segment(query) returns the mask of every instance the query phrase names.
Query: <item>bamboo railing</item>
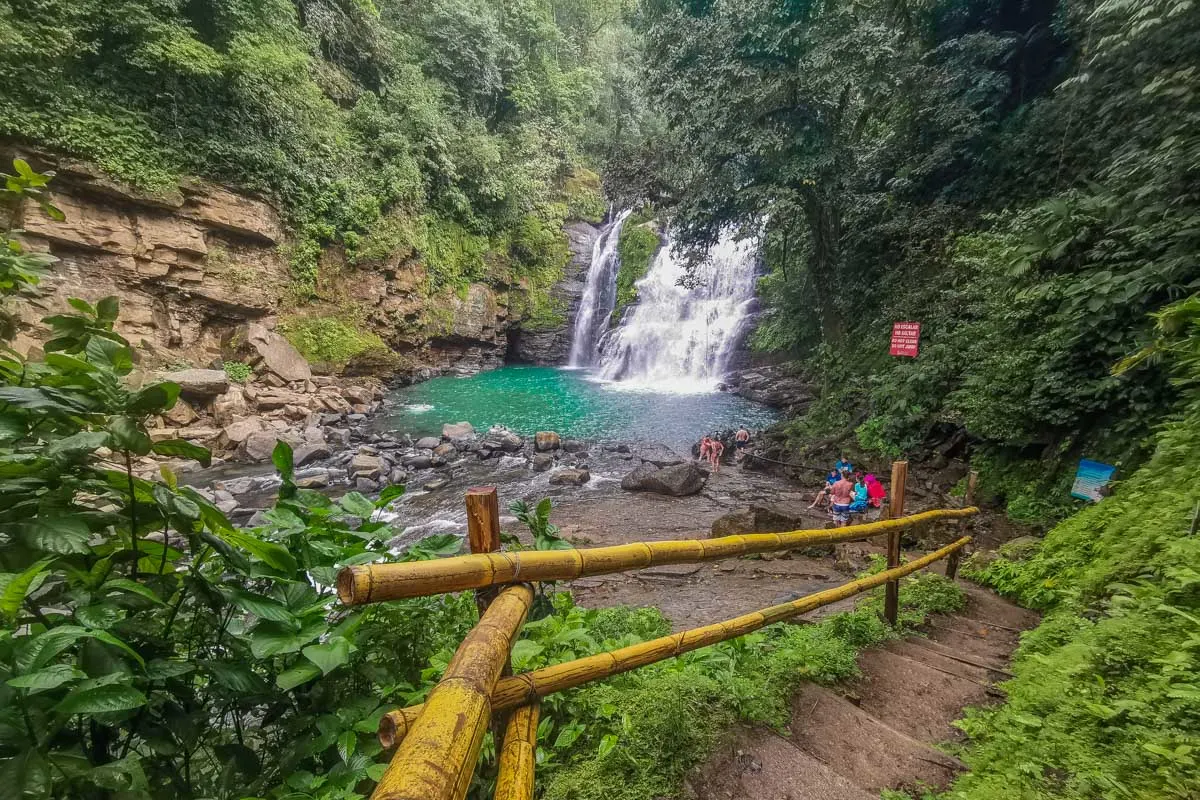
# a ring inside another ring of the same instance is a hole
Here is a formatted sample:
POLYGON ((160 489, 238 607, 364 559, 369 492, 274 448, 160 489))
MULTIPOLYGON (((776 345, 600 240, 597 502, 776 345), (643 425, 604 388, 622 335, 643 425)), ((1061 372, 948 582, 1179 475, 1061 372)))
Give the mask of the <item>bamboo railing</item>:
MULTIPOLYGON (((485 733, 494 714, 515 710, 496 732, 499 767, 495 800, 528 800, 532 798, 540 698, 737 637, 885 584, 885 617, 895 625, 900 579, 947 557, 947 576, 954 577, 961 551, 971 540, 969 536, 901 566, 900 535, 905 530, 940 520, 958 521, 979 513, 977 508, 945 509, 903 517, 906 462, 893 464, 890 520, 830 530, 811 530, 732 536, 706 540, 651 542, 579 550, 499 553, 499 512, 495 488, 471 489, 466 497, 472 555, 430 561, 346 568, 337 577, 341 602, 350 605, 474 589, 481 616, 423 705, 393 710, 381 719, 378 736, 384 747, 397 749, 371 800, 462 800, 468 789, 485 733), (852 541, 887 535, 889 569, 833 588, 732 619, 518 675, 511 675, 508 656, 533 602, 529 582, 571 579, 666 564, 695 563, 742 555, 789 550, 813 545, 852 541)), ((976 479, 972 472, 966 503, 969 507, 976 479)))
POLYGON ((683 540, 644 542, 596 548, 542 551, 490 552, 424 561, 346 567, 338 574, 337 589, 342 604, 354 605, 452 592, 524 581, 559 581, 670 564, 699 563, 746 555, 791 550, 815 545, 847 542, 889 534, 898 534, 903 530, 938 521, 959 520, 977 513, 976 507, 930 511, 910 516, 841 528, 737 535, 704 540, 683 540))
MULTIPOLYGON (((970 537, 963 537, 953 543, 899 567, 872 575, 823 591, 722 622, 689 630, 607 652, 559 664, 500 680, 492 696, 492 706, 495 712, 513 708, 549 695, 747 634, 764 627, 856 595, 914 573, 958 551, 971 541, 970 537)), ((422 715, 423 706, 412 706, 390 712, 381 719, 378 737, 385 748, 403 740, 412 723, 422 715)))

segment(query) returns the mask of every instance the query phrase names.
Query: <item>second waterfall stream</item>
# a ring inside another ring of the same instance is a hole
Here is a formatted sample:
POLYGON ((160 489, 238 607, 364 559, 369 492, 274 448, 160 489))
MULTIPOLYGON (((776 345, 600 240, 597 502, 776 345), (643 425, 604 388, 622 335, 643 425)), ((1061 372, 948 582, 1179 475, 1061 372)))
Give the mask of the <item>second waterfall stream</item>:
POLYGON ((638 300, 613 329, 608 327, 615 296, 615 284, 620 265, 617 243, 627 213, 623 213, 602 230, 595 249, 585 291, 575 323, 571 366, 592 367, 606 380, 670 391, 710 391, 718 383, 747 332, 756 307, 755 291, 759 270, 759 247, 754 240, 738 241, 726 234, 688 274, 685 261, 674 252, 674 242, 668 232, 646 275, 637 284, 638 300))

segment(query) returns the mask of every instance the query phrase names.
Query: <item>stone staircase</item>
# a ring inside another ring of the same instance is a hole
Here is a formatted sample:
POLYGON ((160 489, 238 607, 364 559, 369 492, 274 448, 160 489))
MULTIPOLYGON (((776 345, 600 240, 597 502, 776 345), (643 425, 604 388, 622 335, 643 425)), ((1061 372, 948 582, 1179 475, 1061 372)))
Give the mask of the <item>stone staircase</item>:
POLYGON ((688 779, 684 795, 697 800, 876 800, 883 789, 945 789, 964 765, 937 748, 937 744, 961 739, 962 735, 952 724, 966 707, 996 702, 1004 696, 994 685, 1009 676, 1006 666, 1021 633, 1037 624, 1037 616, 967 582, 958 582, 968 595, 968 605, 957 614, 932 616, 922 630, 925 636, 915 636, 864 652, 858 661, 863 676, 852 682, 834 687, 803 684, 792 699, 790 728, 785 735, 762 727, 743 727, 731 732, 711 758, 688 779))

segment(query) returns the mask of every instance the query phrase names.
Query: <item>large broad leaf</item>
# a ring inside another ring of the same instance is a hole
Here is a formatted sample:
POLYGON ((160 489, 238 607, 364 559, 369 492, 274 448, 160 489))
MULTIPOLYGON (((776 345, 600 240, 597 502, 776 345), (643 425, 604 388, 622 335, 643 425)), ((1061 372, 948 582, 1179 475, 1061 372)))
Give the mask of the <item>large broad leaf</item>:
POLYGON ((359 492, 353 491, 348 493, 338 500, 339 504, 348 514, 365 519, 370 519, 373 515, 376 509, 374 504, 359 492))
POLYGON ((96 603, 91 605, 76 607, 74 614, 76 621, 89 628, 102 630, 106 630, 112 627, 124 617, 122 610, 110 603, 96 603))
POLYGON ((23 438, 26 434, 28 429, 25 418, 18 413, 8 412, 6 413, 0 413, 0 442, 12 442, 23 438))
POLYGON ((245 664, 236 664, 208 661, 202 661, 201 666, 217 683, 234 692, 241 694, 253 694, 265 692, 268 684, 245 664))
POLYGON ((47 456, 54 458, 74 458, 90 453, 107 444, 109 434, 103 431, 81 431, 70 436, 51 442, 46 448, 45 452, 47 456))
POLYGON ((348 662, 352 651, 352 646, 349 641, 343 638, 336 638, 322 644, 312 645, 304 648, 302 652, 305 657, 320 669, 323 674, 327 674, 348 662))
POLYGON ((113 449, 126 450, 137 455, 146 455, 150 453, 152 444, 151 440, 138 421, 130 417, 124 416, 113 417, 107 428, 112 435, 112 445, 113 449))
POLYGON ((182 457, 197 461, 204 467, 210 466, 212 457, 209 449, 182 439, 173 439, 153 443, 151 448, 153 452, 159 455, 182 457))
POLYGON ((149 680, 156 681, 162 681, 188 674, 194 671, 196 667, 194 663, 156 659, 147 663, 146 670, 146 675, 149 680))
POLYGON ((18 654, 17 662, 18 672, 25 673, 40 669, 50 663, 57 655, 80 639, 88 636, 87 630, 81 627, 65 625, 53 628, 38 634, 30 641, 24 644, 18 654))
POLYGON ((64 664, 55 664, 33 673, 12 678, 7 681, 8 685, 16 688, 27 689, 32 693, 53 689, 70 682, 86 677, 85 673, 70 665, 64 664))
POLYGON ((96 314, 98 321, 105 324, 115 322, 119 315, 119 299, 115 296, 107 296, 99 301, 96 305, 96 314))
POLYGON ((241 549, 274 568, 289 573, 294 573, 298 567, 295 559, 287 549, 277 544, 261 540, 246 532, 231 529, 216 531, 217 535, 223 540, 234 547, 241 549))
POLYGON ((322 675, 322 670, 313 664, 302 662, 292 668, 278 675, 275 682, 281 690, 288 691, 313 679, 322 675))
POLYGON ((0 578, 3 582, 0 594, 0 613, 9 618, 15 617, 32 585, 56 558, 48 557, 37 562, 20 573, 7 574, 0 578))
POLYGON ((532 659, 539 655, 544 651, 544 647, 528 639, 523 639, 518 641, 513 645, 511 653, 512 664, 515 669, 523 669, 529 666, 532 659))
POLYGON ((237 588, 231 594, 233 602, 241 608, 261 618, 275 622, 288 623, 293 622, 295 618, 292 612, 281 603, 271 598, 256 594, 237 588))
POLYGON ((41 551, 62 554, 79 554, 89 552, 88 542, 91 533, 83 518, 75 515, 51 515, 37 517, 22 524, 19 529, 21 537, 30 547, 41 551))
POLYGON ((118 342, 100 336, 92 335, 85 347, 85 354, 90 362, 102 367, 107 366, 117 375, 126 375, 133 369, 132 353, 130 348, 118 342))
POLYGON ((80 413, 87 413, 95 409, 96 405, 95 401, 87 402, 82 398, 66 392, 58 392, 44 389, 8 386, 0 388, 0 401, 31 411, 72 415, 80 413))
POLYGON ((155 592, 144 585, 125 578, 115 578, 105 582, 100 588, 100 594, 105 594, 113 592, 119 592, 136 595, 158 604, 165 603, 155 592))
POLYGON ((296 632, 293 628, 272 622, 261 623, 254 628, 249 635, 251 652, 257 658, 262 659, 279 654, 297 652, 324 633, 327 627, 323 620, 306 626, 300 632, 296 632))
POLYGON ((145 414, 158 413, 170 409, 175 405, 181 390, 180 384, 172 382, 162 382, 145 387, 138 392, 131 400, 126 409, 129 414, 145 414))
POLYGON ((135 688, 117 684, 111 684, 70 693, 54 710, 66 714, 91 714, 106 713, 133 710, 146 704, 146 697, 135 688))
POLYGON ((383 508, 396 499, 404 495, 406 488, 404 485, 393 484, 384 488, 375 504, 376 508, 383 508))
POLYGON ((292 483, 294 476, 294 460, 292 447, 286 442, 282 440, 278 440, 272 453, 271 459, 273 464, 285 483, 292 483))

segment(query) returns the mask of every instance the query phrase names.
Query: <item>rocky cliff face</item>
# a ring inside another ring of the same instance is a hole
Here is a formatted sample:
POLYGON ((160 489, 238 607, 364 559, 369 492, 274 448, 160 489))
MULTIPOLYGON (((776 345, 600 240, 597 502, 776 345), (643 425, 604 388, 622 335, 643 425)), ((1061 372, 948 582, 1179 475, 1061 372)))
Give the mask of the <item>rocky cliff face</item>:
MULTIPOLYGON (((42 284, 42 292, 22 309, 22 328, 14 344, 19 353, 29 354, 46 336, 40 318, 66 310, 68 297, 94 301, 113 294, 122 300, 118 331, 132 342, 150 369, 174 365, 207 366, 220 359, 239 358, 251 322, 272 330, 289 295, 289 269, 279 246, 286 243, 285 229, 276 210, 266 202, 205 183, 192 182, 167 195, 151 195, 114 183, 91 165, 32 152, 0 147, 0 158, 24 157, 40 170, 56 170, 51 200, 65 213, 65 222, 54 221, 30 204, 21 223, 30 249, 49 252, 60 259, 42 284)), ((508 288, 471 284, 462 295, 449 291, 429 297, 424 268, 417 259, 400 259, 363 268, 344 265, 337 250, 323 255, 323 267, 333 267, 342 307, 292 309, 292 313, 322 313, 337 317, 349 307, 390 349, 352 363, 354 374, 398 375, 420 378, 444 372, 468 373, 501 365, 505 361, 511 325, 508 288)))
POLYGON ((558 325, 541 329, 530 329, 519 324, 511 329, 508 339, 509 348, 508 361, 544 365, 565 365, 570 353, 573 320, 576 315, 584 291, 593 253, 593 247, 600 230, 585 222, 573 222, 566 227, 571 255, 564 278, 551 292, 551 298, 560 308, 565 319, 558 325))

